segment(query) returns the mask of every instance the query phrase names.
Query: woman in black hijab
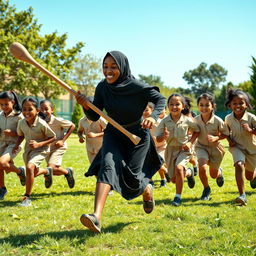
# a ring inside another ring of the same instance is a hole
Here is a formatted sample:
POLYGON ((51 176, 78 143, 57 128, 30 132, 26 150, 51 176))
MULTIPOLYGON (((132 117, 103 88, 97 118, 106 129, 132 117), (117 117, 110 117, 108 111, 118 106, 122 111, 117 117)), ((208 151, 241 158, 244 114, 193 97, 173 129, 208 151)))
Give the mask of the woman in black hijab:
MULTIPOLYGON (((159 89, 140 82, 134 78, 131 74, 127 57, 122 53, 118 51, 112 51, 107 53, 103 60, 103 73, 105 77, 96 87, 93 104, 100 109, 104 109, 110 117, 120 124, 130 132, 142 138, 138 145, 134 145, 126 136, 109 123, 104 131, 103 144, 101 149, 95 158, 85 176, 89 176, 93 175, 97 176, 97 180, 94 209, 94 214, 83 214, 80 219, 83 225, 95 232, 100 232, 100 225, 102 213, 108 193, 112 189, 121 194, 125 199, 130 200, 140 195, 143 195, 143 208, 146 213, 152 212, 154 205, 152 187, 148 182, 161 166, 163 161, 157 153, 152 139, 149 130, 164 108, 165 104, 165 98, 159 93, 159 89), (155 108, 150 117, 142 120, 142 114, 149 101, 155 103, 155 108)), ((89 120, 96 121, 100 116, 88 107, 83 109, 89 120)), ((86 106, 87 98, 82 94, 78 93, 76 98, 79 104, 86 106)))

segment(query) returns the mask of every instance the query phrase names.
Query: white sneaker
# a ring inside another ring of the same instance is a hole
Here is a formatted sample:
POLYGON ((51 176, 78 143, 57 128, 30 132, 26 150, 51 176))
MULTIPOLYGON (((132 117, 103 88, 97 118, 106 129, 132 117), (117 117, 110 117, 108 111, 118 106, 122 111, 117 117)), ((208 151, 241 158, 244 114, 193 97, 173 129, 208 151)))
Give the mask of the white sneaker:
POLYGON ((25 196, 24 196, 21 203, 20 202, 20 206, 27 207, 32 205, 32 202, 30 198, 25 196))

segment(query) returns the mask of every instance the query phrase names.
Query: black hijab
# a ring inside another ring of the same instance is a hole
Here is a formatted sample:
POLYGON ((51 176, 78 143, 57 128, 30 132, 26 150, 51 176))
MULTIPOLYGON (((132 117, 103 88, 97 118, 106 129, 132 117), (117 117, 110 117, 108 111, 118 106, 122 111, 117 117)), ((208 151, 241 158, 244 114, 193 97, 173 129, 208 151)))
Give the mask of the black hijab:
MULTIPOLYGON (((120 75, 116 82, 111 84, 107 83, 107 81, 105 78, 103 81, 107 86, 111 93, 118 95, 129 95, 133 94, 138 93, 142 90, 147 89, 152 89, 152 87, 147 84, 141 82, 134 78, 134 77, 131 73, 129 65, 129 62, 127 58, 122 52, 118 51, 111 51, 106 54, 103 60, 103 66, 105 59, 109 56, 111 56, 115 61, 120 71, 120 75)), ((159 88, 154 86, 153 88, 159 91, 159 88)))

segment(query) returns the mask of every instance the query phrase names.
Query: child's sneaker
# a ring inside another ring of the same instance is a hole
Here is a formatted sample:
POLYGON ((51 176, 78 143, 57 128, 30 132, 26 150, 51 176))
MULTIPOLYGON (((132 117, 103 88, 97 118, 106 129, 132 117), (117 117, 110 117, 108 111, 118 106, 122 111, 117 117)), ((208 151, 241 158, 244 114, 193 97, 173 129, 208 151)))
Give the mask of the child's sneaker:
POLYGON ((166 187, 166 180, 164 179, 163 178, 160 182, 160 187, 166 187))
POLYGON ((44 174, 45 180, 45 186, 46 188, 50 188, 52 184, 52 169, 51 167, 47 167, 46 170, 49 172, 46 174, 44 174))
POLYGON ((19 176, 20 182, 22 186, 25 186, 26 182, 26 171, 24 167, 19 167, 18 170, 19 168, 20 172, 21 173, 17 174, 19 176))
POLYGON ((246 206, 247 204, 247 200, 245 195, 241 195, 235 199, 235 203, 241 206, 244 206, 242 205, 246 206))
POLYGON ((171 204, 174 206, 178 207, 179 205, 180 207, 182 200, 181 202, 181 198, 176 196, 175 198, 174 196, 174 199, 171 204))
POLYGON ((30 197, 26 196, 25 195, 22 199, 22 203, 21 201, 20 206, 25 207, 31 206, 32 204, 30 197))
POLYGON ((72 168, 68 168, 66 169, 68 172, 69 173, 65 175, 65 177, 67 180, 67 182, 70 188, 73 188, 75 184, 74 176, 73 174, 74 172, 72 168))
POLYGON ((221 176, 220 176, 216 178, 216 182, 219 187, 222 187, 224 183, 224 179, 223 172, 222 168, 219 168, 220 172, 221 172, 221 176))
POLYGON ((154 182, 155 181, 151 180, 150 179, 149 184, 151 184, 154 189, 154 182))
POLYGON ((3 188, 0 188, 0 200, 4 200, 5 195, 9 192, 7 190, 4 186, 3 188))
POLYGON ((187 176, 188 187, 190 188, 194 188, 195 184, 194 171, 192 168, 187 168, 191 171, 191 175, 189 176, 187 176))
POLYGON ((205 188, 204 188, 201 198, 201 200, 209 200, 210 199, 211 189, 209 186, 205 188))
POLYGON ((256 176, 254 179, 250 181, 250 184, 251 188, 255 189, 256 187, 256 176))

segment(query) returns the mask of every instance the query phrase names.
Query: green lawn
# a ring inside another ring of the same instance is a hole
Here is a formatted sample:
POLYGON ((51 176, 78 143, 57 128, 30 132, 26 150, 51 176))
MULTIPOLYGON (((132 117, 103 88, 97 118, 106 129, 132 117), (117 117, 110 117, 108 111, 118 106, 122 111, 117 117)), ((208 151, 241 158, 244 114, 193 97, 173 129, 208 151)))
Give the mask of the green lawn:
MULTIPOLYGON (((184 183, 183 202, 181 207, 175 208, 170 205, 175 192, 175 186, 170 184, 165 188, 156 188, 154 192, 156 207, 152 214, 148 215, 143 212, 141 197, 131 201, 126 201, 117 193, 109 196, 104 211, 102 227, 103 233, 99 235, 95 235, 83 227, 79 220, 81 213, 91 213, 93 209, 95 179, 82 176, 88 167, 88 162, 83 144, 79 144, 77 137, 73 134, 68 142, 69 148, 64 158, 63 167, 73 166, 75 171, 76 184, 73 189, 69 189, 64 178, 55 176, 53 186, 49 189, 45 189, 43 176, 36 178, 33 193, 32 207, 23 208, 18 206, 21 196, 24 192, 24 188, 20 186, 17 176, 12 173, 6 176, 6 185, 8 189, 8 194, 4 201, 0 201, 0 255, 120 255, 236 255, 256 255, 256 191, 251 189, 248 180, 245 185, 248 197, 248 205, 244 207, 234 206, 233 201, 238 195, 234 177, 234 172, 230 152, 226 153, 222 166, 225 177, 225 185, 221 188, 217 187, 215 180, 210 180, 212 191, 212 200, 205 202, 199 201, 202 191, 202 186, 197 175, 195 188, 191 190, 184 183)), ((20 154, 15 161, 18 166, 22 164, 22 159, 20 154)), ((156 175, 155 180, 159 180, 160 176, 156 175)))

